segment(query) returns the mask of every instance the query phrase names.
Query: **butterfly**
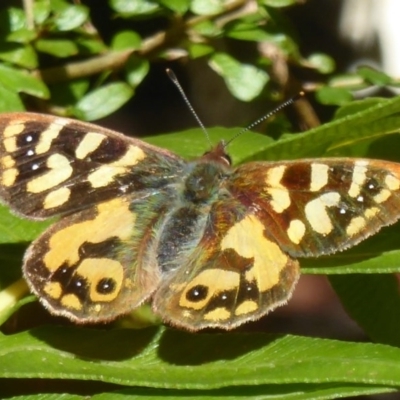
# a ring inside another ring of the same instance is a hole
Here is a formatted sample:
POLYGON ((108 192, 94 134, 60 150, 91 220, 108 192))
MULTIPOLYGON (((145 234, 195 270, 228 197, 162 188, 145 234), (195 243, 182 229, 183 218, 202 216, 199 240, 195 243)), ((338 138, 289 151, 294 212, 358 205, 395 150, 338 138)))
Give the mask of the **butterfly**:
POLYGON ((16 215, 39 221, 59 215, 58 220, 31 244, 24 257, 23 273, 32 291, 51 313, 66 317, 78 323, 106 322, 128 313, 148 301, 165 323, 191 331, 212 327, 229 330, 249 321, 256 320, 289 301, 299 276, 298 257, 315 257, 334 253, 350 247, 400 218, 400 164, 380 160, 340 158, 301 159, 296 161, 252 162, 233 168, 223 141, 197 160, 187 161, 171 152, 92 124, 51 116, 29 113, 10 113, 0 115, 0 198, 16 215))

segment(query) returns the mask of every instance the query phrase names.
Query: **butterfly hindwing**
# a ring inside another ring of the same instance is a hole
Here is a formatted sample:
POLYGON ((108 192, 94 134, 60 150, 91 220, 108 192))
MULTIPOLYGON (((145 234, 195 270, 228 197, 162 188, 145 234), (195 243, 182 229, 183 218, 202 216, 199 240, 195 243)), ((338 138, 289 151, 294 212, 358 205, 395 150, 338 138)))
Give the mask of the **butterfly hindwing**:
POLYGON ((189 330, 195 330, 207 327, 216 327, 226 329, 231 329, 247 321, 256 320, 278 306, 284 304, 290 297, 299 275, 298 263, 282 251, 277 243, 268 237, 267 229, 258 218, 235 199, 225 199, 214 204, 202 227, 202 235, 190 253, 186 251, 187 257, 180 260, 182 267, 173 269, 163 277, 161 284, 154 297, 153 306, 155 310, 166 321, 189 330))
POLYGON ((161 274, 156 257, 156 242, 153 232, 159 225, 169 205, 162 192, 139 199, 129 195, 109 200, 92 207, 65 217, 53 225, 35 241, 30 246, 24 259, 24 274, 32 290, 53 314, 66 316, 77 322, 100 322, 114 319, 133 310, 149 298, 159 285, 161 278, 161 274))

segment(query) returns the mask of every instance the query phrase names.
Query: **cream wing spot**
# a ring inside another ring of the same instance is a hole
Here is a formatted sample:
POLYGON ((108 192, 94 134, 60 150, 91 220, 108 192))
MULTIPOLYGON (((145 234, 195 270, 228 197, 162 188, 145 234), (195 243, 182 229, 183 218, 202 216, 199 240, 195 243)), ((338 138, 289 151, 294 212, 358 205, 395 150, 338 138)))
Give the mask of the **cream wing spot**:
POLYGON ((69 160, 64 156, 60 154, 56 153, 51 155, 47 160, 46 165, 50 170, 44 174, 34 179, 30 180, 27 184, 27 191, 31 193, 39 193, 45 191, 54 187, 60 184, 69 178, 73 174, 73 169, 70 164, 69 160))
POLYGON ((25 121, 21 120, 20 121, 16 120, 14 120, 14 122, 6 127, 3 132, 3 136, 7 138, 16 136, 23 132, 25 128, 25 121))
POLYGON ((255 301, 249 300, 247 300, 243 302, 235 309, 235 315, 242 315, 249 314, 255 311, 259 308, 257 303, 255 301))
POLYGON ((135 165, 146 157, 144 151, 140 148, 134 145, 130 145, 128 150, 123 157, 116 161, 106 165, 103 165, 93 172, 88 176, 88 180, 93 188, 103 187, 109 185, 113 181, 114 177, 125 172, 127 168, 131 167, 135 165))
POLYGON ((293 243, 298 244, 299 244, 304 236, 306 231, 306 227, 304 223, 297 219, 296 220, 292 220, 289 225, 287 232, 289 238, 293 243))
POLYGON ((286 170, 286 166, 280 165, 282 166, 273 167, 269 169, 265 182, 267 186, 266 192, 271 196, 270 202, 271 206, 276 213, 281 213, 287 209, 291 205, 291 201, 289 191, 280 183, 286 170))
POLYGON ((389 190, 394 191, 395 191, 400 189, 400 183, 399 179, 392 175, 387 175, 385 178, 385 183, 389 190))
POLYGON ((352 180, 348 194, 353 198, 357 197, 360 193, 362 185, 365 183, 367 176, 366 177, 368 162, 365 160, 357 160, 353 168, 352 180))
POLYGON ((311 174, 310 187, 310 191, 314 191, 313 192, 321 190, 323 187, 327 185, 329 177, 329 166, 325 164, 316 163, 312 163, 311 166, 311 174))
POLYGON ((60 298, 62 295, 63 291, 61 286, 60 283, 56 282, 47 282, 44 287, 44 292, 50 297, 54 299, 60 299, 60 298))
POLYGON ((69 199, 71 194, 71 190, 69 188, 65 187, 61 187, 61 188, 51 192, 45 197, 44 201, 43 206, 45 209, 49 209, 57 207, 62 205, 66 203, 69 199))
POLYGON ((352 218, 346 230, 347 235, 352 236, 359 234, 366 226, 369 220, 375 217, 380 211, 378 207, 371 207, 367 209, 366 209, 363 216, 360 216, 352 218))
POLYGON ((3 168, 8 169, 6 168, 11 168, 15 166, 15 161, 10 155, 6 155, 1 159, 1 163, 3 167, 3 168))
POLYGON ((221 250, 229 249, 233 249, 236 253, 245 258, 254 258, 254 264, 252 268, 246 272, 245 277, 248 282, 256 280, 258 289, 263 292, 268 290, 279 283, 280 273, 285 267, 288 261, 288 257, 282 252, 277 244, 267 239, 264 235, 264 225, 253 215, 248 215, 230 228, 221 243, 221 250))
POLYGON ((17 144, 16 137, 12 136, 13 137, 9 137, 5 138, 3 142, 5 150, 9 153, 15 152, 17 149, 17 144))
POLYGON ((208 321, 215 321, 213 322, 229 320, 228 319, 230 318, 231 314, 227 309, 220 307, 219 307, 205 314, 204 315, 204 319, 208 321))
POLYGON ((69 123, 69 121, 65 119, 61 118, 56 118, 54 122, 49 125, 47 129, 40 133, 40 137, 35 149, 36 154, 43 154, 48 152, 54 139, 58 137, 59 134, 63 127, 69 123))
POLYGON ((352 218, 347 228, 346 229, 346 234, 351 237, 357 234, 362 230, 364 229, 366 225, 366 221, 364 217, 359 216, 357 217, 352 218))
POLYGON ((94 132, 88 132, 81 141, 76 149, 75 154, 78 159, 83 159, 85 158, 98 148, 101 144, 106 138, 106 136, 105 135, 94 132))
POLYGON ((128 239, 131 235, 133 231, 136 218, 136 215, 130 211, 128 202, 121 199, 116 199, 103 203, 99 204, 97 208, 97 214, 94 219, 88 220, 68 226, 54 233, 49 240, 49 250, 45 255, 43 260, 46 267, 50 272, 55 272, 62 264, 73 265, 78 262, 80 258, 79 253, 80 248, 85 242, 96 243, 100 243, 112 237, 116 237, 122 240, 128 239))
POLYGON ((377 207, 371 207, 367 209, 366 210, 364 214, 367 219, 370 219, 376 216, 380 211, 381 210, 377 207))
POLYGON ((340 200, 340 195, 336 192, 330 192, 322 195, 315 199, 308 202, 305 207, 305 212, 307 220, 311 226, 314 231, 323 235, 327 235, 333 230, 333 225, 331 220, 327 212, 327 208, 337 206, 340 200))
POLYGON ((63 296, 62 295, 61 302, 60 300, 62 306, 63 306, 67 309, 77 310, 81 310, 82 308, 82 304, 78 297, 76 295, 72 294, 67 294, 63 296))
POLYGON ((93 309, 95 313, 100 313, 102 309, 103 308, 101 304, 95 304, 95 307, 94 305, 93 309))
POLYGON ((382 189, 380 192, 373 197, 373 200, 378 204, 382 203, 389 199, 389 198, 391 195, 391 191, 387 189, 382 189))
POLYGON ((4 147, 7 152, 11 153, 17 150, 17 143, 16 136, 20 134, 24 131, 25 127, 25 125, 24 121, 14 121, 14 123, 9 125, 4 129, 3 134, 4 139, 3 142, 4 147))
POLYGON ((17 169, 16 168, 12 168, 4 171, 2 175, 2 184, 7 187, 8 187, 12 186, 15 182, 19 174, 17 169))

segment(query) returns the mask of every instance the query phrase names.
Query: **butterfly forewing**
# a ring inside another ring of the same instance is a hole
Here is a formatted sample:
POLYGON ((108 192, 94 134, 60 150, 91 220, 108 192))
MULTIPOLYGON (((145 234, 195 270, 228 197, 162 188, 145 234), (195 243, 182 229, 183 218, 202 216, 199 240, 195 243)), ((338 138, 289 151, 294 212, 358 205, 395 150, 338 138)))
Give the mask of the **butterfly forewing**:
POLYGON ((148 145, 143 142, 97 126, 67 119, 28 113, 2 114, 0 121, 0 134, 2 139, 0 143, 0 197, 17 212, 26 216, 40 219, 59 214, 74 212, 99 202, 109 200, 128 193, 135 193, 139 196, 145 195, 144 192, 171 184, 180 174, 183 162, 180 158, 165 150, 148 145))
POLYGON ((391 162, 363 159, 332 159, 315 159, 270 163, 251 163, 243 165, 236 170, 230 182, 230 189, 248 208, 253 210, 257 216, 268 229, 268 235, 278 243, 282 249, 294 257, 313 257, 336 252, 354 245, 377 231, 382 227, 393 223, 400 218, 400 164, 391 162))

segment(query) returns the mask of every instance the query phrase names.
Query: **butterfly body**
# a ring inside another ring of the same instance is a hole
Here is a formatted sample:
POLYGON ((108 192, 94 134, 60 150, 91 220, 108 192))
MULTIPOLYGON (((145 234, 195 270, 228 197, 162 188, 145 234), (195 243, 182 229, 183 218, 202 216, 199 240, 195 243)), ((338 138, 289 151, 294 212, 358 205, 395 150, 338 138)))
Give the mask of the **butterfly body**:
POLYGON ((32 219, 61 218, 32 243, 25 254, 23 271, 31 289, 52 313, 65 316, 79 323, 109 321, 133 310, 146 301, 151 301, 155 312, 167 323, 193 331, 209 327, 232 329, 248 321, 259 318, 289 300, 299 276, 298 257, 314 257, 339 251, 354 245, 400 217, 400 164, 376 160, 339 158, 273 162, 252 162, 232 169, 223 142, 197 160, 187 161, 168 151, 94 125, 61 118, 27 113, 0 115, 0 198, 17 214, 32 219))

